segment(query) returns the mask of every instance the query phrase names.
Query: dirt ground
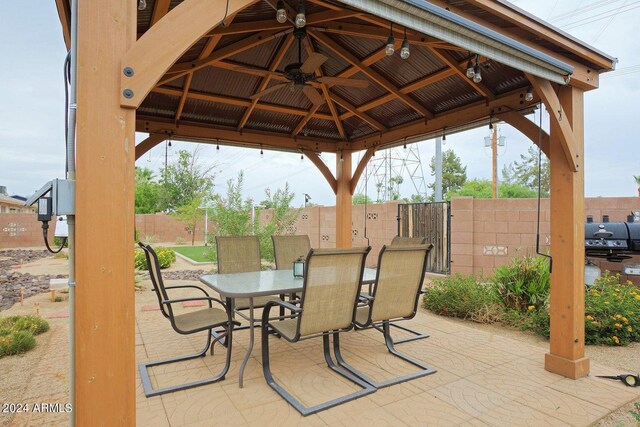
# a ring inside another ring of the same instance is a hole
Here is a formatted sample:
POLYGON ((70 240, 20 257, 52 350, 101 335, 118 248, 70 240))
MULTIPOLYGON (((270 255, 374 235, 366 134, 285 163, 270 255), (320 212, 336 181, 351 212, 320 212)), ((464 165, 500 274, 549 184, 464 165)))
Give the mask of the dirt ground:
MULTIPOLYGON (((41 375, 48 380, 43 384, 50 396, 65 404, 65 397, 68 392, 67 372, 68 368, 68 318, 61 314, 68 311, 67 294, 57 293, 63 297, 63 302, 51 302, 49 293, 45 293, 26 299, 22 305, 18 303, 10 309, 0 313, 1 317, 18 314, 39 314, 47 318, 51 327, 50 331, 37 337, 37 345, 35 349, 23 355, 0 358, 0 402, 23 402, 28 396, 24 395, 27 385, 36 376, 41 375), (43 360, 44 354, 51 354, 51 346, 55 346, 59 356, 52 360, 43 360)), ((586 346, 586 354, 593 363, 614 368, 621 374, 631 373, 636 374, 640 373, 640 342, 624 347, 586 346)), ((461 322, 466 326, 517 339, 539 347, 548 348, 548 341, 542 337, 515 329, 496 325, 479 324, 452 318, 451 322, 461 322)), ((62 273, 66 269, 63 261, 51 257, 20 266, 21 272, 29 272, 33 274, 62 273)), ((632 403, 610 414, 595 425, 603 427, 640 425, 629 412, 636 409, 632 403)), ((171 267, 168 271, 195 270, 210 270, 214 265, 192 265, 180 258, 171 267)), ((6 414, 0 414, 0 426, 9 425, 11 420, 6 414)), ((143 284, 149 287, 146 279, 143 284)))

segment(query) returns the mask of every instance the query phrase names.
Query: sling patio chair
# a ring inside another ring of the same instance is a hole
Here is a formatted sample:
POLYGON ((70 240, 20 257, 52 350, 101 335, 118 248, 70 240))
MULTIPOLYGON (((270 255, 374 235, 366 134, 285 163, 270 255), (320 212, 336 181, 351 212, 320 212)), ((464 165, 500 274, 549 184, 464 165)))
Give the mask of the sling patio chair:
POLYGON ((386 346, 390 353, 420 368, 419 371, 381 382, 376 382, 346 363, 341 356, 338 341, 334 339, 334 351, 338 364, 371 384, 377 388, 388 386, 434 373, 435 369, 424 363, 399 352, 394 347, 389 328, 391 321, 412 319, 416 314, 423 281, 426 261, 432 245, 419 245, 415 246, 383 246, 378 259, 377 277, 373 295, 369 297, 363 296, 367 304, 357 308, 355 323, 358 327, 364 328, 373 325, 381 325, 386 346))
MULTIPOLYGON (((429 338, 428 334, 421 332, 399 325, 391 321, 390 326, 404 331, 412 335, 411 336, 393 340, 394 344, 400 344, 406 342, 429 338)), ((410 237, 396 236, 391 240, 390 246, 404 246, 427 245, 425 237, 410 237)), ((372 289, 374 285, 370 285, 369 292, 369 296, 373 294, 372 289)), ((432 250, 432 245, 429 243, 429 249, 432 250)))
MULTIPOLYGON (((259 240, 257 236, 216 236, 216 242, 218 274, 254 272, 261 270, 261 260, 259 240)), ((249 298, 236 298, 232 300, 227 300, 235 310, 245 310, 250 309, 249 298)), ((253 307, 255 308, 263 307, 268 301, 278 297, 268 296, 254 298, 253 307)))
POLYGON ((329 335, 333 335, 335 345, 339 352, 338 333, 352 329, 355 310, 364 268, 364 261, 370 248, 330 249, 311 249, 306 259, 306 268, 299 307, 283 300, 268 302, 263 312, 262 329, 262 356, 263 374, 268 385, 304 416, 318 412, 372 393, 377 389, 348 371, 340 369, 334 362, 330 352, 329 335), (275 381, 270 368, 269 339, 270 332, 275 332, 291 343, 322 336, 324 357, 329 368, 359 386, 360 390, 322 403, 307 407, 275 381), (269 312, 274 305, 284 307, 294 313, 290 318, 272 322, 269 318, 269 312))
POLYGON ((195 285, 165 286, 161 274, 157 254, 150 245, 138 242, 145 254, 154 291, 157 297, 162 315, 170 321, 172 327, 177 333, 185 335, 207 331, 207 337, 206 344, 202 350, 195 354, 139 364, 139 368, 145 396, 149 397, 217 382, 223 380, 230 366, 232 347, 232 336, 233 328, 238 323, 233 321, 230 307, 220 300, 212 297, 203 289, 195 285), (152 367, 204 357, 210 346, 213 354, 213 346, 223 338, 225 339, 226 353, 225 363, 221 371, 213 377, 183 384, 156 389, 152 386, 149 376, 148 369, 152 367), (209 307, 181 314, 174 314, 174 304, 181 304, 188 301, 207 301, 209 307), (205 295, 203 296, 170 299, 167 290, 175 290, 178 289, 195 289, 205 295))
MULTIPOLYGON (((309 236, 307 235, 272 235, 271 237, 273 242, 275 263, 277 270, 293 268, 293 262, 297 260, 302 256, 305 260, 308 253, 311 248, 309 236)), ((293 294, 289 297, 294 300, 297 296, 293 294)), ((281 314, 283 314, 283 309, 281 309, 281 314)))

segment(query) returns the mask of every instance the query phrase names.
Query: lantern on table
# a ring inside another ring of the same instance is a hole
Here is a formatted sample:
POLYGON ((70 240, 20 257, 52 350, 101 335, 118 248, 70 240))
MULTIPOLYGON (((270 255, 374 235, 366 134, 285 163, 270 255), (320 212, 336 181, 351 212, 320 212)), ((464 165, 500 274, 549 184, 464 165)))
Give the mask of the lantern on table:
POLYGON ((300 256, 297 260, 293 261, 293 276, 296 278, 302 278, 304 277, 305 267, 305 260, 303 256, 300 256))

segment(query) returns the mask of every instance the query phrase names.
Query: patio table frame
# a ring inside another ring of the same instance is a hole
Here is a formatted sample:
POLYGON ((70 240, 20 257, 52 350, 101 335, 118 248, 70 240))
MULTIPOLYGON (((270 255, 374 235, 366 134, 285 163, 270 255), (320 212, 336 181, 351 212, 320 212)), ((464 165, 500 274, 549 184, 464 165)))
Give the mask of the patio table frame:
MULTIPOLYGON (((303 278, 294 278, 292 270, 262 270, 264 271, 205 275, 200 277, 201 282, 220 294, 225 298, 249 298, 249 315, 234 309, 237 314, 249 322, 249 346, 240 367, 239 376, 239 387, 243 389, 243 377, 244 371, 253 350, 255 339, 255 323, 260 324, 260 319, 256 319, 255 315, 253 299, 257 297, 301 292, 303 287, 303 278)), ((377 271, 372 268, 364 268, 362 284, 366 284, 375 282, 377 271)))

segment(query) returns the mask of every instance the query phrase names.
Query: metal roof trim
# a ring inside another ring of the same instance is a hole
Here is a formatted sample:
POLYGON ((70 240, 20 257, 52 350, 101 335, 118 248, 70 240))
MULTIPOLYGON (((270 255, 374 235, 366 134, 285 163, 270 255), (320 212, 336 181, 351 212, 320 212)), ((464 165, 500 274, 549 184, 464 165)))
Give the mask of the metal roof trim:
POLYGON ((566 84, 574 70, 572 66, 506 36, 453 13, 447 10, 429 3, 416 0, 339 0, 340 2, 429 35, 498 61, 517 69, 562 84, 566 84))

